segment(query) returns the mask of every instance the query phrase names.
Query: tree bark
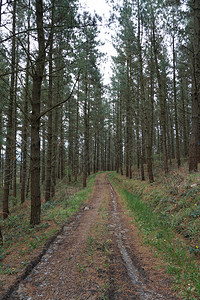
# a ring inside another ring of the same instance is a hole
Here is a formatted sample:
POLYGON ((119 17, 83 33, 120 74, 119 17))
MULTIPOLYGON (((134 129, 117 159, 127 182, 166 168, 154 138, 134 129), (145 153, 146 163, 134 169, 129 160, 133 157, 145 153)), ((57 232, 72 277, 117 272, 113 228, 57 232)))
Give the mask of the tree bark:
POLYGON ((30 224, 34 226, 35 225, 40 223, 41 206, 40 191, 40 138, 39 134, 40 126, 40 108, 41 88, 45 63, 45 41, 43 23, 43 2, 40 0, 36 0, 36 19, 38 42, 39 47, 38 56, 36 62, 35 73, 34 71, 33 77, 32 104, 31 129, 31 166, 30 164, 31 172, 31 211, 30 224))
POLYGON ((61 141, 60 148, 60 169, 61 179, 65 178, 64 177, 65 165, 64 150, 64 130, 63 126, 62 113, 62 107, 60 112, 61 116, 61 120, 60 135, 60 143, 61 141))
POLYGON ((2 187, 2 170, 3 166, 2 155, 2 151, 3 135, 3 125, 2 112, 2 108, 0 105, 0 187, 2 187))
MULTIPOLYGON (((48 125, 47 142, 48 140, 47 147, 47 158, 46 175, 46 179, 45 198, 45 202, 49 202, 51 195, 51 189, 52 161, 52 126, 53 128, 52 120, 52 109, 48 113, 48 125)), ((49 41, 50 41, 49 54, 49 78, 48 97, 48 104, 50 110, 51 108, 53 103, 53 94, 52 96, 53 90, 53 30, 51 30, 49 41)), ((52 23, 51 25, 53 28, 54 24, 53 16, 54 14, 54 6, 52 6, 52 23)))
POLYGON ((69 101, 68 104, 68 113, 69 117, 68 122, 69 124, 68 129, 68 181, 71 182, 72 180, 73 161, 73 116, 72 101, 69 101))
POLYGON ((179 168, 181 164, 180 155, 179 136, 179 130, 178 121, 177 104, 177 96, 176 79, 176 62, 175 45, 175 41, 174 34, 172 38, 173 50, 173 81, 174 99, 174 111, 175 117, 174 115, 175 120, 175 124, 176 140, 176 159, 178 168, 179 168))
POLYGON ((75 145, 74 162, 74 178, 75 182, 77 181, 78 177, 78 170, 79 154, 79 81, 78 83, 78 93, 76 103, 76 120, 75 137, 75 145))
POLYGON ((194 49, 193 72, 193 87, 192 110, 192 129, 190 141, 189 158, 189 170, 190 172, 199 170, 198 169, 198 155, 200 144, 200 135, 199 131, 200 127, 200 91, 200 4, 199 0, 193 0, 194 25, 194 49))
POLYGON ((183 138, 184 152, 183 154, 185 158, 188 157, 188 140, 187 123, 187 112, 185 100, 184 91, 183 83, 183 79, 181 77, 180 86, 181 99, 182 113, 182 118, 181 116, 183 132, 183 138))
POLYGON ((161 77, 159 68, 158 59, 158 55, 157 51, 158 51, 156 42, 155 29, 155 22, 153 14, 153 11, 152 14, 153 18, 152 31, 152 38, 154 53, 155 66, 158 84, 159 95, 160 115, 161 124, 162 144, 163 152, 164 166, 164 170, 165 174, 167 174, 169 170, 168 165, 167 144, 166 135, 166 107, 165 100, 166 102, 164 95, 161 77))
POLYGON ((42 127, 42 167, 41 182, 43 184, 45 180, 46 176, 46 169, 45 171, 46 167, 46 133, 45 122, 43 122, 42 127))
MULTIPOLYGON (((17 101, 17 90, 18 66, 16 66, 15 79, 15 87, 14 104, 13 121, 13 134, 14 132, 13 139, 13 148, 12 152, 13 168, 13 197, 16 198, 17 194, 17 155, 16 151, 17 135, 17 105, 16 107, 17 101)), ((18 63, 19 62, 15 63, 18 64, 18 63)))
MULTIPOLYGON (((25 87, 25 91, 24 108, 24 112, 25 114, 23 123, 22 142, 22 163, 21 182, 21 203, 24 203, 25 199, 25 190, 27 174, 27 150, 28 130, 28 121, 26 117, 26 116, 28 113, 28 107, 29 87, 29 70, 30 64, 29 55, 27 55, 26 66, 26 70, 25 87)), ((27 50, 29 54, 30 51, 30 37, 29 32, 28 30, 27 45, 27 50)), ((28 29, 30 28, 30 13, 28 16, 28 29)), ((29 1, 29 9, 30 7, 30 0, 29 1)))
POLYGON ((15 34, 16 30, 16 6, 17 2, 18 1, 14 0, 13 5, 13 17, 12 32, 13 36, 12 41, 12 52, 11 50, 12 55, 11 68, 12 72, 11 74, 10 91, 10 95, 8 113, 7 130, 6 143, 5 164, 4 184, 3 205, 3 218, 5 219, 8 217, 9 213, 9 194, 11 175, 11 160, 12 152, 13 130, 13 107, 15 92, 14 83, 15 85, 15 75, 16 53, 16 48, 15 50, 16 44, 15 34))
POLYGON ((87 83, 86 83, 85 89, 85 93, 84 110, 84 141, 83 158, 83 187, 86 187, 87 185, 87 180, 88 162, 88 152, 87 154, 88 148, 88 126, 89 126, 88 122, 88 118, 87 113, 88 113, 87 104, 87 83))
POLYGON ((147 111, 145 97, 144 81, 143 70, 142 50, 141 43, 140 38, 141 40, 140 19, 140 5, 139 0, 138 1, 138 49, 139 55, 140 75, 140 86, 141 92, 142 106, 144 121, 144 133, 146 145, 147 162, 147 166, 149 181, 150 183, 154 182, 153 172, 152 165, 152 152, 151 133, 151 128, 149 125, 149 121, 147 115, 147 111))

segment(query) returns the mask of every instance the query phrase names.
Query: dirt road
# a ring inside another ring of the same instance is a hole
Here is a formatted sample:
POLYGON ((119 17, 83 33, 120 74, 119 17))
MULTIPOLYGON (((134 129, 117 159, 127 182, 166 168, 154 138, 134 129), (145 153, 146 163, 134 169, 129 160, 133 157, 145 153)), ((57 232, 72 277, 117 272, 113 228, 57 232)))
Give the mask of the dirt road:
POLYGON ((174 297, 166 274, 157 267, 161 263, 156 260, 150 250, 142 245, 138 232, 122 203, 121 200, 113 189, 105 174, 99 174, 96 179, 93 194, 86 207, 76 216, 72 222, 64 227, 63 232, 59 234, 39 263, 11 295, 9 299, 47 299, 51 300, 66 299, 70 300, 77 299, 111 299, 138 299, 142 300, 149 299, 179 299, 174 297))

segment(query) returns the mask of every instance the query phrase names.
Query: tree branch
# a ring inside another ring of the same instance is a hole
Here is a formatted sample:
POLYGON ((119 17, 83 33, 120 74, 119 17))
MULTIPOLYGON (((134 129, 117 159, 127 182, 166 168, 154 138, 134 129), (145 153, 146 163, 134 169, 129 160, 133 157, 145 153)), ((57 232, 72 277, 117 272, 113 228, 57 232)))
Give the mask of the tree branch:
POLYGON ((60 106, 66 102, 71 98, 75 88, 80 76, 80 72, 79 70, 78 76, 74 84, 70 94, 66 99, 56 104, 50 108, 49 108, 40 114, 40 115, 37 119, 37 120, 44 116, 45 115, 49 112, 56 108, 56 107, 60 106))

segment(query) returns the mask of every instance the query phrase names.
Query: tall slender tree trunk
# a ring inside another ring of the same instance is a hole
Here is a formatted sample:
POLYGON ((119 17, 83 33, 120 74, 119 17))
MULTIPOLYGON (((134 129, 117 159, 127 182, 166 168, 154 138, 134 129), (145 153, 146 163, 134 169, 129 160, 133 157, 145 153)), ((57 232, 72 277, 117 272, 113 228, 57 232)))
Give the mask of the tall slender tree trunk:
POLYGON ((46 129, 45 122, 43 122, 42 127, 42 164, 41 168, 42 167, 41 181, 42 185, 45 181, 46 175, 46 129))
MULTIPOLYGON (((28 108, 29 88, 29 74, 30 62, 29 57, 27 54, 26 64, 26 68, 25 87, 25 91, 24 108, 24 112, 25 114, 23 123, 22 142, 22 163, 21 182, 21 203, 24 203, 25 199, 25 190, 27 174, 27 151, 28 131, 28 121, 26 116, 28 113, 28 108)), ((27 42, 27 51, 29 54, 30 50, 30 34, 28 30, 27 42)), ((28 29, 30 28, 30 14, 28 14, 28 29)), ((30 7, 30 0, 29 1, 29 9, 30 7)))
MULTIPOLYGON (((52 120, 52 110, 50 110, 48 114, 48 125, 47 142, 48 140, 47 147, 47 158, 46 175, 46 179, 45 198, 45 202, 49 202, 51 195, 51 189, 52 161, 52 125, 53 127, 52 120)), ((49 57, 49 80, 48 97, 48 101, 49 109, 53 108, 52 107, 53 101, 53 94, 52 96, 53 90, 53 30, 51 30, 50 38, 49 57)), ((51 25, 53 28, 54 24, 53 16, 54 12, 54 7, 52 7, 52 23, 51 25)))
POLYGON ((32 100, 31 104, 32 104, 31 129, 31 166, 30 164, 31 172, 31 213, 30 222, 33 226, 40 223, 41 206, 40 191, 40 138, 39 134, 40 126, 40 108, 41 88, 45 63, 45 41, 43 23, 43 2, 40 0, 36 0, 36 19, 37 31, 38 43, 39 49, 37 58, 36 63, 35 71, 33 75, 33 81, 32 100))
POLYGON ((89 112, 88 93, 88 72, 87 68, 88 58, 88 53, 86 56, 86 68, 84 76, 84 86, 85 84, 84 91, 84 114, 84 136, 83 155, 83 187, 86 187, 87 185, 87 179, 89 168, 89 112))
POLYGON ((17 83, 18 71, 18 67, 16 67, 15 82, 15 89, 14 104, 13 121, 13 134, 14 132, 13 139, 13 152, 12 156, 13 164, 13 197, 15 197, 16 199, 17 193, 17 151, 16 147, 17 139, 17 105, 16 107, 17 101, 17 83))
POLYGON ((72 100, 69 100, 68 105, 69 122, 68 131, 68 180, 70 183, 72 179, 73 161, 73 117, 72 100))
POLYGON ((154 72, 155 70, 154 65, 153 52, 153 48, 151 44, 151 50, 150 67, 150 114, 151 116, 150 121, 151 126, 149 127, 151 128, 150 131, 151 151, 153 146, 154 132, 154 99, 154 72))
POLYGON ((121 101, 120 92, 120 88, 118 87, 117 99, 115 107, 116 113, 116 164, 115 168, 117 172, 117 173, 121 172, 122 166, 121 167, 122 162, 121 159, 122 155, 121 150, 121 145, 122 141, 121 140, 122 136, 121 131, 122 126, 121 111, 121 101))
POLYGON ((132 177, 132 176, 131 172, 130 174, 132 161, 131 159, 131 155, 132 151, 131 147, 132 143, 132 111, 131 107, 132 103, 131 104, 130 87, 130 66, 131 60, 130 53, 128 57, 127 56, 126 77, 127 82, 126 93, 126 104, 125 102, 126 108, 126 151, 126 177, 132 177))
POLYGON ((183 80, 181 77, 180 87, 181 99, 182 115, 182 120, 183 136, 184 152, 184 156, 185 158, 188 157, 188 141, 187 124, 187 113, 185 100, 184 93, 183 80))
POLYGON ((123 177, 123 149, 122 132, 122 99, 121 94, 119 100, 120 100, 119 115, 119 167, 120 173, 123 177))
POLYGON ((93 173, 96 173, 97 171, 97 134, 95 130, 94 140, 94 144, 93 159, 93 173))
POLYGON ((2 157, 2 151, 3 135, 3 126, 2 113, 2 109, 0 105, 0 187, 2 187, 2 170, 3 166, 2 157))
MULTIPOLYGON (((141 144, 140 137, 139 122, 140 118, 139 103, 139 92, 138 92, 136 96, 135 107, 134 118, 135 116, 135 123, 136 139, 136 149, 137 163, 137 167, 138 171, 139 171, 141 163, 141 144)), ((139 78, 137 80, 137 91, 139 91, 139 78)))
POLYGON ((193 79, 193 86, 192 109, 192 126, 190 139, 189 150, 189 170, 190 172, 194 172, 198 171, 198 162, 197 158, 198 144, 199 126, 199 117, 198 113, 199 107, 198 101, 197 92, 194 81, 196 79, 193 79))
POLYGON ((76 121, 75 136, 75 140, 74 144, 75 148, 74 159, 74 181, 76 182, 78 178, 78 170, 79 154, 79 96, 80 98, 79 91, 80 87, 79 86, 79 80, 78 83, 78 89, 77 93, 76 108, 76 121))
POLYGON ((141 131, 142 136, 141 141, 141 147, 140 145, 141 152, 140 156, 141 162, 140 161, 141 167, 141 180, 143 181, 145 180, 144 165, 144 150, 143 152, 144 148, 144 131, 142 127, 142 133, 141 131))
POLYGON ((199 134, 200 128, 200 4, 199 0, 193 0, 194 23, 194 47, 193 80, 193 87, 192 110, 192 129, 190 141, 189 158, 189 171, 197 171, 198 169, 198 154, 199 150, 198 149, 200 146, 200 132, 199 134))
POLYGON ((87 185, 87 179, 88 163, 87 158, 88 160, 88 153, 87 155, 88 147, 88 126, 89 126, 88 122, 88 118, 87 113, 88 113, 87 104, 87 84, 86 82, 85 93, 84 110, 84 140, 83 157, 83 187, 86 187, 87 185))
MULTIPOLYGON (((86 129, 87 133, 86 143, 87 151, 86 149, 87 159, 86 157, 87 163, 87 176, 90 176, 90 103, 88 100, 87 107, 88 107, 87 112, 87 125, 86 129)), ((88 86, 88 90, 89 92, 89 88, 88 86)), ((87 97, 88 99, 90 98, 88 97, 87 97)))
POLYGON ((62 106, 60 112, 61 116, 61 120, 60 135, 60 139, 61 143, 60 148, 60 169, 61 179, 65 178, 64 177, 65 166, 64 153, 64 131, 62 117, 62 106))
POLYGON ((147 111, 145 98, 144 79, 143 72, 143 68, 142 51, 141 42, 140 15, 140 5, 139 0, 138 1, 138 47, 139 55, 140 75, 140 84, 141 92, 142 106, 144 121, 144 133, 146 145, 147 163, 147 167, 149 180, 151 183, 154 182, 153 172, 152 165, 152 152, 151 133, 151 128, 149 125, 149 121, 147 115, 147 111))
POLYGON ((1 22, 2 8, 2 0, 0 0, 0 25, 1 27, 1 22))
POLYGON ((174 140, 175 142, 174 133, 174 120, 172 115, 170 111, 170 109, 168 106, 167 115, 168 113, 167 120, 167 128, 168 128, 167 132, 168 148, 168 154, 170 161, 171 164, 173 158, 174 160, 175 158, 175 151, 174 140))
POLYGON ((12 151, 13 129, 13 108, 15 92, 14 84, 15 84, 16 53, 16 40, 15 36, 16 30, 16 8, 17 2, 18 1, 14 0, 13 5, 13 17, 12 32, 13 36, 12 41, 12 55, 11 68, 12 72, 11 75, 10 90, 10 94, 8 112, 7 128, 6 143, 5 164, 4 186, 3 203, 3 218, 5 219, 8 217, 9 213, 9 191, 10 187, 11 171, 11 161, 12 151))
POLYGON ((107 171, 110 171, 111 169, 111 126, 109 123, 108 136, 108 144, 107 159, 107 171))
POLYGON ((174 111, 175 117, 174 115, 175 120, 175 124, 176 140, 176 159, 178 168, 179 168, 181 164, 180 155, 179 136, 179 130, 178 121, 177 104, 177 96, 176 79, 176 61, 175 44, 175 39, 174 34, 172 39, 173 49, 173 81, 174 99, 174 111))
POLYGON ((18 125, 17 108, 17 94, 18 76, 18 67, 19 61, 18 44, 17 42, 16 49, 16 63, 15 80, 14 88, 15 90, 14 97, 14 101, 13 120, 13 134, 14 132, 13 139, 13 152, 12 156, 13 162, 13 197, 16 198, 17 196, 17 129, 18 125))
MULTIPOLYGON (((53 120, 54 118, 53 127, 53 134, 52 139, 53 137, 52 150, 52 173, 51 192, 51 197, 54 197, 55 193, 55 189, 56 183, 58 176, 58 166, 57 168, 58 162, 58 155, 59 157, 58 150, 58 129, 59 129, 57 125, 58 125, 59 115, 59 111, 60 109, 61 116, 61 120, 62 120, 62 114, 61 110, 63 109, 56 108, 53 113, 53 120)), ((63 130, 63 126, 62 121, 61 122, 61 126, 60 130, 61 138, 62 141, 60 147, 61 155, 61 162, 60 160, 61 166, 61 179, 63 179, 64 175, 64 167, 65 163, 64 158, 64 143, 63 130)), ((56 96, 55 99, 56 101, 56 96)))
POLYGON ((30 190, 30 182, 31 172, 30 167, 31 161, 30 163, 31 159, 30 159, 27 169, 29 170, 27 176, 26 191, 26 198, 28 198, 30 190))
MULTIPOLYGON (((152 39, 154 52, 155 68, 157 77, 159 94, 160 114, 161 125, 162 143, 163 152, 164 166, 164 170, 165 174, 167 174, 169 170, 168 165, 167 144, 166 135, 167 134, 166 127, 166 107, 164 94, 163 90, 162 81, 160 73, 158 61, 158 57, 155 32, 155 21, 153 18, 152 31, 152 39)), ((152 14, 153 16, 153 11, 152 14)))

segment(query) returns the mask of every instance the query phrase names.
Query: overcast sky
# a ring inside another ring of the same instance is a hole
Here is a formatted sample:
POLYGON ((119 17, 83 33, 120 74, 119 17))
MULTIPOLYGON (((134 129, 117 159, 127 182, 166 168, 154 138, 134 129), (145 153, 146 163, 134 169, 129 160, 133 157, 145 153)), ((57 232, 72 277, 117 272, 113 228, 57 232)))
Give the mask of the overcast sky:
POLYGON ((103 26, 108 23, 107 20, 109 19, 111 7, 106 3, 106 0, 79 0, 80 5, 82 8, 82 10, 86 10, 90 12, 92 14, 96 13, 102 17, 103 19, 102 24, 103 25, 99 27, 100 33, 100 39, 105 45, 101 47, 101 51, 105 53, 106 53, 106 61, 102 62, 101 68, 103 76, 104 76, 104 82, 105 84, 109 83, 109 79, 111 75, 111 55, 115 55, 116 54, 115 50, 112 45, 112 37, 111 39, 112 31, 107 26, 103 26))

